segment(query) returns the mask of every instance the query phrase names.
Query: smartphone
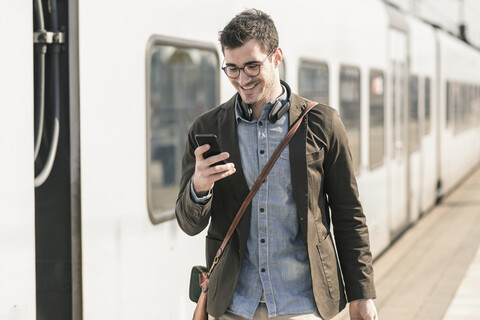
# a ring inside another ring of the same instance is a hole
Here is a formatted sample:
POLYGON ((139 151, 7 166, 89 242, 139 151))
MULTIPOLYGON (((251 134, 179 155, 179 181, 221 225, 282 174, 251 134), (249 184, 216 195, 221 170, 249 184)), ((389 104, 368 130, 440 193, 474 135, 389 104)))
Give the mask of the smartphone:
MULTIPOLYGON (((210 145, 210 149, 206 151, 203 155, 205 159, 212 156, 220 154, 222 152, 219 146, 218 137, 214 134, 196 134, 195 136, 198 146, 205 145, 203 144, 208 144, 210 145)), ((211 165, 213 165, 221 163, 221 164, 225 164, 224 160, 218 162, 211 165)))

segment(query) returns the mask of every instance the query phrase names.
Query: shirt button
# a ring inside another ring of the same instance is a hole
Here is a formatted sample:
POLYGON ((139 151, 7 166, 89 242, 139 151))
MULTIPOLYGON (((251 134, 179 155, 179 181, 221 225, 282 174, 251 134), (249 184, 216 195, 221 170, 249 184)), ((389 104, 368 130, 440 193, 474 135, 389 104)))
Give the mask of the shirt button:
POLYGON ((259 126, 262 126, 263 124, 263 122, 261 120, 259 123, 259 126))
POLYGON ((262 268, 261 271, 263 273, 266 271, 265 268, 262 268))
POLYGON ((264 155, 263 154, 266 152, 264 150, 260 150, 260 154, 264 155))
POLYGON ((264 212, 264 208, 260 208, 260 212, 263 213, 264 212))
POLYGON ((265 239, 261 239, 261 243, 265 243, 265 239))

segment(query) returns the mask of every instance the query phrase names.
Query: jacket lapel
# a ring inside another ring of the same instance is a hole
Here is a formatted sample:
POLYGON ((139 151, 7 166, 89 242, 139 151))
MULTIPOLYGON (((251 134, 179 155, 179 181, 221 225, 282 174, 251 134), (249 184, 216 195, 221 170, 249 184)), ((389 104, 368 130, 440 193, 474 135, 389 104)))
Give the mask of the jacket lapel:
MULTIPOLYGON (((308 198, 308 187, 306 161, 306 128, 308 113, 303 120, 303 122, 289 143, 290 157, 291 179, 294 200, 296 204, 298 220, 300 225, 304 242, 307 244, 307 220, 308 198)), ((292 95, 292 100, 289 115, 289 123, 291 128, 306 107, 304 102, 295 95, 292 95)))
POLYGON ((219 118, 218 125, 218 136, 221 149, 229 153, 231 157, 226 161, 235 163, 236 172, 227 179, 232 189, 235 199, 241 204, 245 198, 249 191, 248 185, 245 178, 242 166, 240 152, 238 142, 237 127, 235 113, 235 96, 223 105, 224 110, 219 118))

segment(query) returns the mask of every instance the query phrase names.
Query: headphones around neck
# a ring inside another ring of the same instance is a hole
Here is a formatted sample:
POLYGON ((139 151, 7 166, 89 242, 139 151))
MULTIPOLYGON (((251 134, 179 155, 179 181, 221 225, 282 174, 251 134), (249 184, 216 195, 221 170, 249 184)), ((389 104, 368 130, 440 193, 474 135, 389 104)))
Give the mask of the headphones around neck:
MULTIPOLYGON (((279 119, 288 111, 290 106, 291 90, 287 83, 282 80, 281 79, 281 83, 285 88, 287 92, 287 98, 286 102, 282 106, 282 102, 278 100, 273 106, 268 115, 268 118, 271 124, 275 123, 279 119)), ((247 104, 242 101, 240 96, 237 92, 237 97, 242 115, 243 118, 251 122, 253 112, 251 107, 247 104)))

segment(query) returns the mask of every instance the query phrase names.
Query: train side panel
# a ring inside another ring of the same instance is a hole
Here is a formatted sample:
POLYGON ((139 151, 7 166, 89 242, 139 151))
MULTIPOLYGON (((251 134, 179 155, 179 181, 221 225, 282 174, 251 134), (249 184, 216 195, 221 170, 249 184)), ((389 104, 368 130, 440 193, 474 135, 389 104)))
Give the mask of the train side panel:
POLYGON ((3 45, 0 54, 0 167, 1 186, 0 190, 0 318, 13 320, 22 319, 35 319, 35 228, 34 197, 33 120, 33 84, 32 1, 11 1, 3 3, 0 12, 0 29, 5 31, 0 34, 0 41, 3 45))
MULTIPOLYGON (((171 2, 144 1, 140 3, 124 0, 115 2, 115 10, 112 16, 112 2, 79 2, 80 65, 82 210, 83 283, 83 307, 85 319, 185 319, 193 313, 194 304, 188 300, 188 287, 190 268, 196 264, 205 264, 204 251, 204 234, 193 237, 189 237, 181 231, 174 219, 154 226, 150 220, 147 204, 147 107, 146 88, 149 84, 146 78, 147 48, 151 35, 160 35, 215 44, 217 40, 217 30, 224 22, 225 18, 217 12, 229 12, 222 3, 186 1, 171 2)), ((169 201, 174 203, 177 194, 172 194, 169 201)))

